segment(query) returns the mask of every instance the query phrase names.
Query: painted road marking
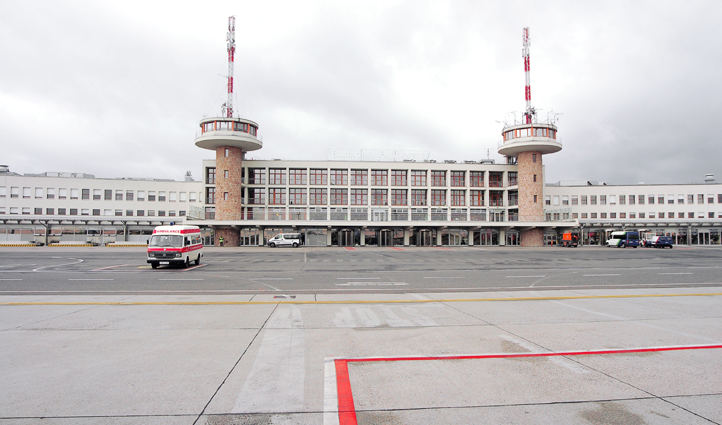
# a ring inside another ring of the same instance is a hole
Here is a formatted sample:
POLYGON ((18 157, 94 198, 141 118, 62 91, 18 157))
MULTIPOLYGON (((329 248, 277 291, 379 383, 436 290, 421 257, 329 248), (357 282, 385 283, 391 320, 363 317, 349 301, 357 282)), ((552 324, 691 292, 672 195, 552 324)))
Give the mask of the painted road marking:
POLYGON ((620 276, 620 274, 586 274, 582 276, 585 277, 597 277, 614 276, 620 276))
POLYGON ((105 267, 97 268, 90 271, 100 271, 112 269, 120 267, 128 266, 132 266, 132 264, 123 264, 119 265, 114 265, 105 267))
POLYGON ((422 278, 427 279, 464 279, 464 277, 453 276, 443 277, 425 276, 422 278))
POLYGON ((181 278, 160 278, 159 281, 202 281, 205 279, 197 278, 185 278, 187 279, 181 278))
POLYGON ((183 269, 182 272, 185 272, 193 270, 198 268, 202 268, 207 266, 209 265, 205 263, 203 264, 196 265, 183 269))
POLYGON ((72 281, 112 281, 115 279, 109 278, 70 278, 67 280, 72 281))
MULTIPOLYGON (((31 271, 36 272, 47 268, 54 267, 59 267, 69 265, 73 265, 81 263, 85 260, 81 259, 80 259, 68 258, 76 261, 65 263, 52 265, 48 265, 36 268, 31 271)), ((52 257, 59 259, 63 257, 52 257)))
POLYGON ((379 277, 353 277, 349 278, 345 277, 338 277, 335 279, 340 280, 378 280, 381 278, 379 277))
POLYGON ((516 276, 504 276, 507 278, 542 278, 547 276, 545 275, 520 275, 516 276))
POLYGON ((0 306, 30 306, 73 305, 119 305, 130 306, 153 305, 264 305, 287 304, 369 304, 401 304, 434 303, 472 302, 525 301, 563 300, 584 299, 611 299, 644 298, 682 297, 695 296, 722 296, 722 292, 716 293, 689 293, 667 294, 648 294, 565 296, 535 297, 480 298, 458 299, 417 299, 395 300, 347 300, 307 301, 298 300, 290 301, 175 301, 141 302, 120 301, 108 302, 97 301, 79 302, 0 302, 0 306))
POLYGON ((670 272, 668 273, 657 273, 660 275, 691 275, 695 273, 689 272, 678 272, 674 273, 670 272))
POLYGON ((258 281, 277 280, 292 280, 292 278, 283 277, 275 278, 270 277, 268 278, 250 278, 249 280, 254 281, 258 281))
POLYGON ((20 281, 24 279, 18 278, 0 278, 0 281, 20 281))
POLYGON ((404 286, 409 284, 405 282, 347 282, 345 283, 336 283, 336 286, 404 286))
MULTIPOLYGON (((626 349, 613 349, 558 352, 497 353, 493 354, 461 355, 428 356, 388 357, 380 357, 337 359, 333 359, 335 368, 338 421, 339 425, 357 425, 357 420, 348 367, 350 363, 418 361, 453 360, 524 358, 543 357, 552 358, 566 356, 606 355, 615 354, 673 351, 714 349, 722 349, 721 343, 713 345, 696 345, 634 348, 626 349)), ((333 391, 324 391, 329 396, 333 391)))

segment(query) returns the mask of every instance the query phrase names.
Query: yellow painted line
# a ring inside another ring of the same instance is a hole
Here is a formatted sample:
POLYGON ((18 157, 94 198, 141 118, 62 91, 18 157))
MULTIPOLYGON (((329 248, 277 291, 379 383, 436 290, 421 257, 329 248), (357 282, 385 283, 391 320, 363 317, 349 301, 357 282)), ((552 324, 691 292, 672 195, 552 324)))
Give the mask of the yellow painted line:
POLYGON ((722 293, 683 293, 679 294, 645 294, 611 295, 567 296, 533 297, 482 298, 456 299, 422 299, 400 300, 361 300, 293 301, 169 301, 147 302, 126 302, 122 301, 114 302, 91 301, 87 302, 0 302, 0 306, 72 306, 87 305, 110 306, 139 306, 162 305, 264 305, 287 304, 316 304, 320 305, 329 304, 399 304, 432 303, 474 302, 505 301, 533 301, 556 300, 591 299, 655 298, 669 297, 714 296, 720 296, 722 293))

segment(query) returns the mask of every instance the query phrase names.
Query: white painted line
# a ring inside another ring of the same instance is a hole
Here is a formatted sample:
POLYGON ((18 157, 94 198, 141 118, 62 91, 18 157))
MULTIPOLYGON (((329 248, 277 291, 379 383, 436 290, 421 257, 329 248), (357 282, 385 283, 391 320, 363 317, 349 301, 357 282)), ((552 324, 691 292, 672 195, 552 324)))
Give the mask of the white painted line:
MULTIPOLYGON (((48 265, 40 267, 33 269, 33 272, 37 272, 37 271, 52 267, 57 267, 69 265, 73 265, 81 263, 85 260, 82 259, 77 259, 69 258, 77 261, 66 263, 52 265, 48 265)), ((52 257, 55 258, 63 258, 61 257, 52 257)))
POLYGON ((545 275, 519 275, 515 276, 504 276, 507 278, 542 278, 547 276, 545 275))
POLYGON ((620 274, 586 274, 581 276, 586 277, 596 277, 613 276, 620 276, 620 274))
POLYGON ((405 282, 347 282, 345 283, 337 283, 336 286, 405 286, 409 284, 405 282))
POLYGON ((464 279, 464 277, 451 276, 445 277, 439 277, 427 276, 422 277, 425 279, 464 279))
POLYGON ((323 425, 339 425, 338 410, 337 384, 334 359, 326 358, 324 362, 324 404, 323 425))
POLYGON ((660 275, 691 275, 695 273, 687 272, 678 272, 674 273, 670 272, 671 273, 657 273, 660 275))
POLYGON ((72 281, 112 281, 115 279, 109 278, 70 278, 67 280, 72 281))
POLYGON ((262 285, 267 287, 268 288, 272 289, 276 291, 281 291, 280 289, 271 285, 261 282, 260 282, 262 285))
POLYGON ((0 278, 0 281, 21 281, 24 279, 18 278, 0 278))
POLYGON ((360 280, 378 280, 381 278, 379 277, 353 277, 349 278, 343 277, 338 277, 335 279, 340 280, 355 280, 353 281, 360 280))
POLYGON ((292 280, 292 278, 288 278, 284 277, 275 278, 269 277, 271 278, 252 278, 248 280, 255 281, 259 281, 276 280, 292 280))

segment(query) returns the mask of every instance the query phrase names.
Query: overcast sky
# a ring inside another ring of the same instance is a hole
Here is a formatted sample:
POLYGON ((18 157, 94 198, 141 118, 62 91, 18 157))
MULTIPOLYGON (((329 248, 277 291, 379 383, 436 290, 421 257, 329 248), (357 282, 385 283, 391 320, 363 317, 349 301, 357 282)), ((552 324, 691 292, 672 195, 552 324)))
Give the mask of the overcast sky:
POLYGON ((595 180, 613 183, 700 183, 707 172, 722 177, 722 1, 517 2, 457 1, 287 1, 177 2, 25 1, 1 0, 0 9, 0 162, 17 172, 70 171, 93 173, 98 177, 147 177, 181 179, 187 169, 199 180, 202 160, 216 155, 193 145, 201 117, 220 114, 225 92, 227 17, 236 15, 235 113, 259 123, 264 147, 247 155, 255 159, 430 159, 478 160, 490 156, 503 161, 496 152, 504 122, 511 123, 525 109, 521 35, 523 26, 530 26, 532 103, 542 119, 557 115, 563 151, 545 156, 546 181, 595 180))

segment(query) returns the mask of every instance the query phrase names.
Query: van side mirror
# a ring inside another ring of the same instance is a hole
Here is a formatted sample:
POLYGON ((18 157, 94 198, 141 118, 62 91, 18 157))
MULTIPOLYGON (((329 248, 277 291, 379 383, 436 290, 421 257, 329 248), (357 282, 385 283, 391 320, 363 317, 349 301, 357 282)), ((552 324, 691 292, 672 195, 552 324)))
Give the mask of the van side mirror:
POLYGON ((146 242, 146 245, 149 245, 149 240, 147 238, 146 242))

